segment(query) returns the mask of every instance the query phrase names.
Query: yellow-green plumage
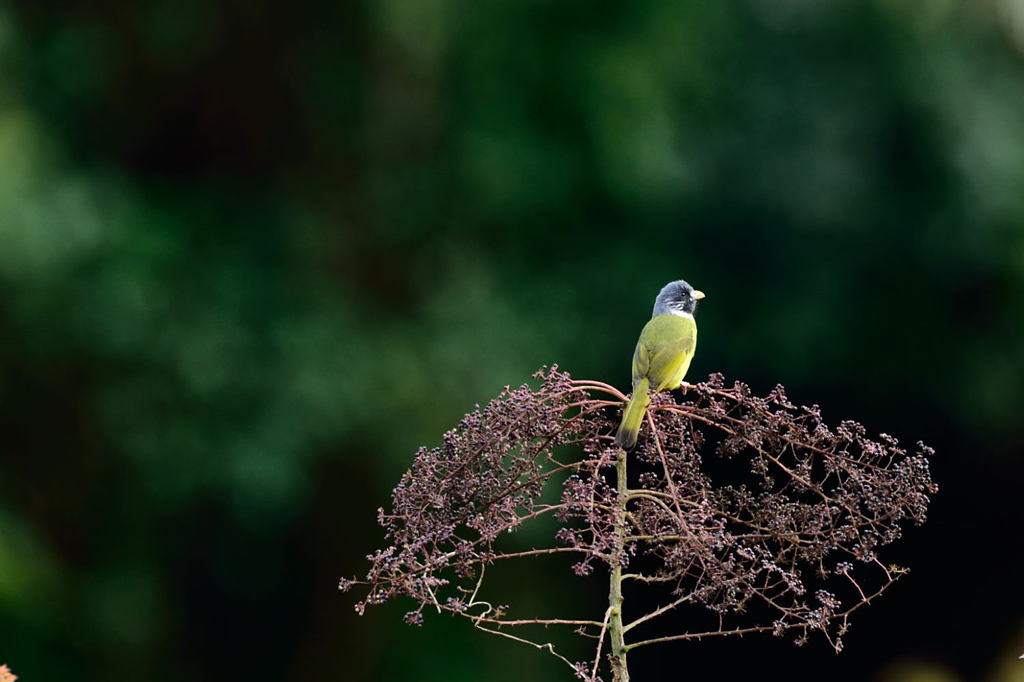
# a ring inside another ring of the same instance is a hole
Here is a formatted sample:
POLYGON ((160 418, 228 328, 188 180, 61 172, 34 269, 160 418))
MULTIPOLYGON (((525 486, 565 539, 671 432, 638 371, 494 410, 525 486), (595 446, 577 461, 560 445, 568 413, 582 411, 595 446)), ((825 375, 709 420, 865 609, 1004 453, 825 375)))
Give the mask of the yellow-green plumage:
POLYGON ((634 355, 632 366, 632 396, 626 407, 616 438, 617 446, 628 450, 634 446, 650 400, 649 391, 671 390, 681 385, 694 355, 697 334, 696 325, 692 317, 672 314, 655 315, 642 330, 634 355))

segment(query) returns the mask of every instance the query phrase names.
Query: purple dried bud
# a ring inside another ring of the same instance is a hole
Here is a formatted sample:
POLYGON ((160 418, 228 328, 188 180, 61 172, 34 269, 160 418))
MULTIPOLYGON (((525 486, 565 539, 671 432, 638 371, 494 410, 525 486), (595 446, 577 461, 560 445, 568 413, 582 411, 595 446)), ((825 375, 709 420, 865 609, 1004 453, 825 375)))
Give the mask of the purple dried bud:
MULTIPOLYGON (((728 386, 718 373, 679 397, 667 391, 653 395, 637 446, 627 457, 629 490, 621 494, 617 479, 620 451, 612 444, 621 414, 618 391, 594 382, 576 382, 553 366, 534 375, 540 386, 506 387, 497 398, 465 415, 456 428, 443 435, 441 447, 421 448, 392 494, 390 511, 377 510, 389 546, 368 556, 368 593, 356 611, 403 595, 419 603, 403 620, 421 626, 424 608, 441 608, 469 618, 481 618, 481 602, 474 602, 485 567, 498 562, 537 555, 572 556, 566 563, 578 577, 631 564, 635 577, 721 619, 719 631, 687 636, 741 632, 754 613, 766 616, 761 627, 779 636, 792 631, 797 645, 805 644, 811 631, 821 631, 839 651, 850 613, 907 571, 882 567, 875 557, 899 537, 906 523, 923 523, 935 487, 927 464, 932 449, 919 442, 911 455, 886 433, 872 439, 860 423, 845 420, 832 429, 823 422, 820 407, 792 405, 781 385, 762 398, 741 381, 728 386), (529 534, 529 549, 507 538, 515 531, 545 517, 553 518, 555 529, 546 544, 529 534)), ((508 606, 488 604, 488 624, 503 620, 508 606)), ((591 663, 570 664, 579 678, 591 680, 591 663)), ((338 588, 348 590, 358 581, 341 578, 338 588)), ((589 637, 594 626, 580 626, 589 637)))

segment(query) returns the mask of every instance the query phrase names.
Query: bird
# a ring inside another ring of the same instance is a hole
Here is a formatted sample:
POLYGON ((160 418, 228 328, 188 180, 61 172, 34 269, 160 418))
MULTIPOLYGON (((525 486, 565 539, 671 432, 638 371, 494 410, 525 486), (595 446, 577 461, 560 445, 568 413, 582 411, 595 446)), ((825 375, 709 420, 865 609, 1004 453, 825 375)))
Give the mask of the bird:
POLYGON ((682 385, 696 348, 697 330, 694 315, 698 301, 706 296, 682 279, 665 284, 655 299, 652 316, 641 332, 632 361, 632 395, 626 406, 616 437, 616 446, 628 451, 634 447, 650 398, 649 390, 657 392, 674 389, 682 385))

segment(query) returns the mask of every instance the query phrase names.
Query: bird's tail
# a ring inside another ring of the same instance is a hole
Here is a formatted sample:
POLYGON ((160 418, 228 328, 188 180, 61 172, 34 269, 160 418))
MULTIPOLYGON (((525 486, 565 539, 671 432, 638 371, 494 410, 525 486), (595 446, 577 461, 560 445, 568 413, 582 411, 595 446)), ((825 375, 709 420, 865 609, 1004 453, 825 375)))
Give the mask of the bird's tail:
POLYGON ((641 424, 646 413, 646 409, 650 401, 648 392, 649 382, 647 378, 643 378, 634 388, 633 394, 624 411, 623 418, 616 436, 616 445, 625 450, 630 450, 635 446, 641 424))

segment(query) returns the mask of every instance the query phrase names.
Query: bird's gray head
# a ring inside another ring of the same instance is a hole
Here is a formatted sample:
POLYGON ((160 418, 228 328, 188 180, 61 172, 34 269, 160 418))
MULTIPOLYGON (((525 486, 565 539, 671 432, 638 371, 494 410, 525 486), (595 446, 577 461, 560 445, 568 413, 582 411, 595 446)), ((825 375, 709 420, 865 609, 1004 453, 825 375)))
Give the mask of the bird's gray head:
POLYGON ((665 285, 656 298, 653 312, 653 316, 668 314, 672 314, 692 317, 698 301, 704 298, 704 293, 694 289, 687 281, 679 280, 665 285))

